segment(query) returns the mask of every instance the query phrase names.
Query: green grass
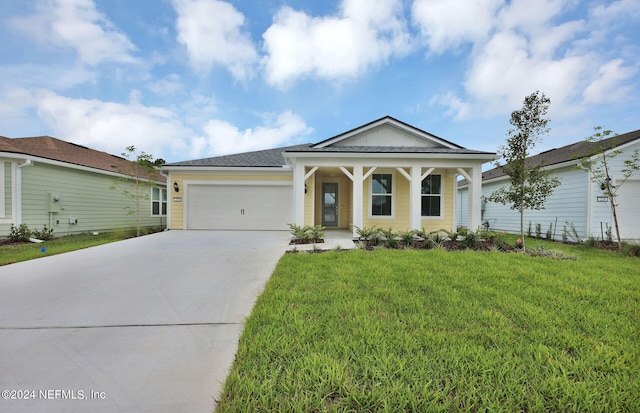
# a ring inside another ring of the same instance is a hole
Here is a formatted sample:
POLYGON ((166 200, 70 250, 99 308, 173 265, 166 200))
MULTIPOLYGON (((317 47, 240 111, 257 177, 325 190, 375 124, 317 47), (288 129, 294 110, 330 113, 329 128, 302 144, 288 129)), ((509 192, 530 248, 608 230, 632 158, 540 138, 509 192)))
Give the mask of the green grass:
POLYGON ((72 251, 122 240, 135 236, 135 229, 131 230, 120 230, 107 233, 101 233, 97 235, 84 234, 67 236, 53 239, 42 243, 30 243, 10 245, 0 245, 0 266, 38 258, 72 251), (40 251, 43 247, 47 248, 45 252, 40 251))
MULTIPOLYGON (((235 361, 217 405, 218 412, 474 412, 478 411, 531 412, 640 412, 640 260, 614 253, 554 244, 553 248, 575 255, 578 261, 564 261, 495 252, 397 251, 389 250, 290 254, 283 256, 247 321, 235 361)), ((549 244, 531 240, 528 247, 549 244)))

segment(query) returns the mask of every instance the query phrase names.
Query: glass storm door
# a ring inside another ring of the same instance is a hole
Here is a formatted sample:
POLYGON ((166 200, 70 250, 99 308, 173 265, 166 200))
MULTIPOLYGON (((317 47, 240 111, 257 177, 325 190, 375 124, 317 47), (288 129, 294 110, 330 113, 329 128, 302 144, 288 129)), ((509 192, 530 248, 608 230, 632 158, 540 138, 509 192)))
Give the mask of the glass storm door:
POLYGON ((338 226, 338 183, 322 183, 322 226, 338 226))

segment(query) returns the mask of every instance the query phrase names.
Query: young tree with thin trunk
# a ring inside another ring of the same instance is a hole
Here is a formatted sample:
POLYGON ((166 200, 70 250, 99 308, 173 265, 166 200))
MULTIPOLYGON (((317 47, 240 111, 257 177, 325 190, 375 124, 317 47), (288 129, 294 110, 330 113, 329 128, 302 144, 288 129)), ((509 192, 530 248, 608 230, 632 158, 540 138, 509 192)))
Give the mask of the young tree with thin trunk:
POLYGON ((486 200, 507 205, 514 210, 518 210, 520 215, 520 235, 523 249, 525 249, 524 224, 524 211, 527 209, 542 210, 546 201, 560 183, 557 178, 552 178, 542 170, 543 165, 527 165, 526 160, 529 156, 530 152, 541 140, 541 136, 548 133, 547 125, 549 120, 546 116, 551 101, 541 92, 537 91, 525 98, 521 109, 511 113, 510 124, 514 127, 508 130, 507 144, 499 147, 498 152, 506 164, 495 163, 510 177, 510 185, 499 189, 490 195, 486 200))
POLYGON ((152 155, 148 154, 143 151, 138 153, 136 147, 132 145, 125 148, 125 152, 121 153, 122 157, 129 162, 118 166, 113 166, 126 177, 119 180, 121 184, 115 183, 111 187, 111 189, 119 189, 124 196, 134 201, 135 207, 125 207, 127 214, 135 214, 136 224, 136 236, 140 236, 140 207, 141 201, 149 200, 149 189, 153 184, 153 179, 156 174, 155 166, 161 166, 165 161, 161 159, 154 161, 152 155), (129 187, 133 183, 133 190, 129 187))
MULTIPOLYGON (((591 177, 591 181, 598 184, 603 192, 608 198, 612 213, 618 244, 618 248, 622 250, 622 242, 620 234, 616 207, 620 205, 616 203, 617 193, 619 189, 627 180, 632 175, 640 170, 640 150, 635 150, 630 158, 623 162, 623 167, 620 171, 621 175, 614 181, 611 176, 612 170, 612 160, 623 152, 617 149, 609 150, 602 146, 597 146, 596 149, 585 157, 581 159, 580 166, 590 172, 591 177)), ((596 143, 605 139, 618 135, 610 130, 603 130, 603 126, 596 126, 594 134, 585 139, 587 142, 596 143)))

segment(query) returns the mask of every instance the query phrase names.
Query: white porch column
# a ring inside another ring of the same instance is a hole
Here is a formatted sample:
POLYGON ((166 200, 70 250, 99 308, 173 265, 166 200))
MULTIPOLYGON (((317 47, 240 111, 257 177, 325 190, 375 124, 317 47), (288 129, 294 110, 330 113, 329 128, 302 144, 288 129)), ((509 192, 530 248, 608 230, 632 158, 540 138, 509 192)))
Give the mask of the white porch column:
POLYGON ((356 237, 357 235, 356 227, 361 228, 363 227, 363 165, 354 165, 353 170, 353 180, 352 184, 353 190, 353 211, 352 228, 353 236, 356 237))
POLYGON ((476 231, 481 225, 481 206, 482 184, 482 178, 481 165, 476 165, 472 167, 471 174, 471 181, 468 186, 468 214, 469 212, 468 221, 468 230, 476 231))
POLYGON ((421 213, 421 199, 422 169, 420 166, 413 166, 411 169, 410 192, 410 212, 411 216, 410 221, 411 230, 422 230, 421 213))
POLYGON ((294 167, 293 180, 293 196, 294 224, 302 226, 304 225, 304 210, 305 194, 304 190, 305 180, 305 164, 296 163, 294 167))

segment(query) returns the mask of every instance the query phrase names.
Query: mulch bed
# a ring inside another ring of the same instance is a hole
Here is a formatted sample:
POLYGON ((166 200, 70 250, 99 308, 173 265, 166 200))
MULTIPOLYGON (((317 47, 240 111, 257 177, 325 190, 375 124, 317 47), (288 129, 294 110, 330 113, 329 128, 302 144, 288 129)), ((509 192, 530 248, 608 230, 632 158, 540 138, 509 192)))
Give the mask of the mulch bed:
POLYGON ((289 243, 289 245, 302 245, 313 244, 324 243, 324 239, 317 238, 319 239, 310 240, 296 239, 292 239, 289 243))

